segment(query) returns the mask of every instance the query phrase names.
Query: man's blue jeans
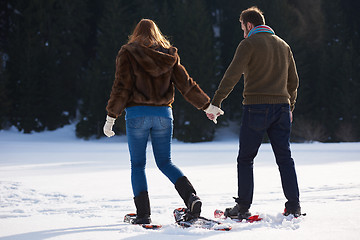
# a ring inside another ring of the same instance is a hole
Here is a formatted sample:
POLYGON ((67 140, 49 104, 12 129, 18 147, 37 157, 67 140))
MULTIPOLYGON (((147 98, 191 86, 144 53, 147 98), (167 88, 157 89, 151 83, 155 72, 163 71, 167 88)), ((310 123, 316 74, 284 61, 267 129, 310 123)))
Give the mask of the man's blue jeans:
POLYGON ((145 173, 146 159, 146 149, 148 140, 150 135, 154 155, 157 166, 170 180, 174 184, 181 177, 185 175, 171 162, 171 146, 173 126, 172 119, 163 117, 151 116, 147 116, 145 117, 140 117, 128 119, 126 122, 126 127, 131 164, 131 179, 134 196, 138 196, 140 192, 147 191, 147 182, 145 173))
POLYGON ((284 194, 287 199, 285 206, 288 209, 296 209, 299 205, 299 193, 297 179, 294 162, 291 156, 290 145, 290 133, 291 129, 290 108, 288 104, 257 104, 253 105, 244 105, 243 112, 242 122, 240 130, 239 147, 239 152, 237 160, 238 174, 238 198, 236 201, 244 208, 249 208, 252 202, 254 185, 253 174, 253 167, 254 159, 262 142, 265 131, 268 134, 280 173, 282 186, 284 194))

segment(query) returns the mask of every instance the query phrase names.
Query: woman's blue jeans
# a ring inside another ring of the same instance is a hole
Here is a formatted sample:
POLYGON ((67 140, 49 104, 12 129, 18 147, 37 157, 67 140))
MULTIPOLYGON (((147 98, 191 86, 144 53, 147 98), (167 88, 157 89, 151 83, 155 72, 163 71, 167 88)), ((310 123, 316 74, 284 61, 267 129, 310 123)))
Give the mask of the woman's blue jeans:
POLYGON ((151 116, 146 116, 144 117, 131 118, 126 121, 126 127, 129 151, 130 152, 131 168, 131 179, 134 196, 138 196, 140 192, 147 191, 147 182, 145 173, 146 159, 146 153, 147 143, 150 135, 154 155, 157 166, 170 180, 174 184, 181 177, 185 175, 171 162, 171 146, 173 127, 172 119, 163 117, 151 116))
POLYGON ((290 143, 291 120, 290 119, 290 108, 288 104, 257 104, 253 105, 244 105, 243 112, 242 123, 240 129, 239 148, 239 152, 237 160, 238 176, 238 197, 237 201, 243 208, 250 208, 253 198, 254 181, 253 178, 253 169, 254 159, 262 142, 265 131, 270 139, 272 147, 280 173, 282 186, 284 194, 287 199, 285 206, 288 209, 296 209, 299 205, 299 194, 298 185, 294 162, 291 156, 290 143))

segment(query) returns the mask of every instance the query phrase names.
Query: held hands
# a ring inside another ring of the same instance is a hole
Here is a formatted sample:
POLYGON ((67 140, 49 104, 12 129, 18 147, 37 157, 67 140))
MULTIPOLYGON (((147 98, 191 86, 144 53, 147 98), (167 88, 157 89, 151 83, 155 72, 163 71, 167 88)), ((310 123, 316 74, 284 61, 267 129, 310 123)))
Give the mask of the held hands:
POLYGON ((224 114, 224 110, 223 112, 219 107, 213 106, 215 105, 210 104, 209 107, 204 110, 208 118, 214 122, 216 125, 217 123, 217 117, 224 114))
POLYGON ((104 134, 108 137, 111 137, 115 135, 114 130, 113 132, 112 128, 114 124, 116 119, 109 116, 106 117, 106 122, 103 128, 103 130, 104 134))

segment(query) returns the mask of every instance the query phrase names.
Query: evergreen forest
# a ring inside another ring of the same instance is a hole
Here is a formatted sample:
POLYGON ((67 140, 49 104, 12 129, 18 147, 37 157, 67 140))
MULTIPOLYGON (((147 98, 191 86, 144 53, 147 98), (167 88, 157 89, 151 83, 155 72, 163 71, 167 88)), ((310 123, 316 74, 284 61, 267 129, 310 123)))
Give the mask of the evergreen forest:
MULTIPOLYGON (((104 137, 102 130, 106 116, 106 106, 115 74, 115 58, 120 47, 127 42, 129 36, 137 23, 144 17, 154 20, 173 45, 178 48, 181 61, 191 76, 211 98, 243 37, 239 18, 241 11, 252 6, 258 6, 264 13, 267 24, 291 46, 296 63, 300 81, 292 131, 292 141, 347 142, 360 141, 360 13, 360 1, 356 0, 147 0, 0 0, 0 130, 15 127, 24 134, 55 130, 69 124, 76 124, 76 136, 86 139, 104 137)), ((242 96, 243 82, 241 79, 232 92, 222 105, 225 115, 220 117, 217 125, 207 119, 205 114, 187 102, 177 90, 173 106, 174 120, 174 138, 184 142, 197 142, 213 140, 216 129, 239 123, 242 115, 242 96)), ((116 120, 115 131, 118 135, 126 134, 124 114, 116 120)))

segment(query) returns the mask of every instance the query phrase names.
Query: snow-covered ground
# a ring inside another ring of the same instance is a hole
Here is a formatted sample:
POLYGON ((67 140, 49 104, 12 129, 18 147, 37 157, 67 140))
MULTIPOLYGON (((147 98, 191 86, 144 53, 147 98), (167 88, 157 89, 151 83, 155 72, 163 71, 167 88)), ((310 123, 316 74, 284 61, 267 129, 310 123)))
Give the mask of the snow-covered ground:
MULTIPOLYGON (((278 170, 269 144, 263 144, 255 161, 255 188, 254 201, 251 212, 260 214, 264 221, 253 223, 233 223, 229 220, 224 220, 234 228, 228 232, 211 231, 202 229, 183 229, 175 226, 172 213, 173 209, 185 206, 170 181, 163 176, 155 166, 150 143, 148 147, 148 157, 147 172, 153 222, 164 224, 162 230, 147 230, 123 222, 123 216, 127 213, 135 211, 131 189, 129 160, 126 137, 86 141, 74 137, 74 125, 56 131, 23 135, 14 130, 0 131, 0 240, 69 239, 107 239, 154 239, 158 240, 179 239, 347 239, 359 239, 360 231, 360 143, 324 144, 319 143, 307 144, 292 144, 293 157, 296 163, 301 195, 301 206, 307 216, 296 219, 286 218, 281 215, 285 201, 282 192, 278 170)), ((233 206, 237 190, 236 163, 238 144, 236 134, 225 134, 214 142, 193 144, 174 142, 172 149, 173 162, 185 173, 192 182, 203 202, 202 216, 213 217, 214 210, 233 206)))

